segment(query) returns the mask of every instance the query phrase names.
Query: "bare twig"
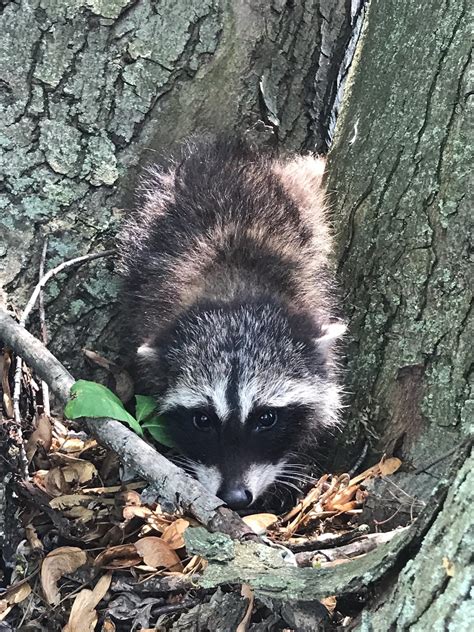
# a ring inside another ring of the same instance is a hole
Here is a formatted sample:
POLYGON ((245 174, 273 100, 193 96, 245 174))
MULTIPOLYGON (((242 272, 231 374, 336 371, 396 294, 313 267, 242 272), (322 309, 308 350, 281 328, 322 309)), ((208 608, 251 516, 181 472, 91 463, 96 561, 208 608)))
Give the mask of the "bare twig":
MULTIPOLYGON (((212 531, 222 531, 234 537, 256 537, 239 516, 224 506, 221 500, 207 491, 200 483, 171 462, 118 421, 106 418, 85 420, 89 430, 103 445, 117 453, 124 463, 149 482, 160 501, 172 504, 189 512, 212 531)), ((46 348, 43 344, 12 319, 5 310, 0 309, 0 337, 11 346, 16 353, 24 358, 41 379, 45 380, 63 403, 68 402, 71 387, 74 383, 74 379, 61 363, 46 348)))
MULTIPOLYGON (((45 241, 42 252, 40 268, 40 278, 20 318, 19 325, 25 327, 27 320, 37 301, 41 293, 42 289, 50 279, 69 267, 76 265, 95 259, 112 255, 116 252, 113 249, 81 256, 64 262, 43 275, 44 265, 47 248, 47 241, 45 241)), ((17 354, 14 378, 13 408, 20 462, 23 477, 29 481, 28 462, 25 449, 22 430, 22 422, 20 406, 22 368, 22 360, 21 356, 17 354)), ((49 404, 49 393, 46 398, 49 404)), ((40 308, 40 319, 41 317, 41 306, 40 308)))
POLYGON ((23 312, 20 322, 21 325, 25 326, 30 313, 34 307, 38 299, 38 297, 42 289, 50 279, 66 269, 73 266, 77 265, 96 259, 110 256, 115 254, 116 250, 106 250, 101 252, 88 254, 62 262, 61 264, 50 270, 42 277, 36 286, 23 312))
POLYGON ((13 409, 15 428, 16 441, 19 452, 19 460, 23 478, 29 481, 28 459, 27 459, 25 446, 22 429, 22 421, 20 407, 21 384, 22 372, 22 358, 17 355, 15 368, 14 379, 13 402, 13 409))
POLYGON ((401 533, 409 527, 404 527, 393 530, 389 532, 368 534, 365 536, 348 544, 328 549, 322 549, 311 551, 296 553, 295 557, 299 566, 312 566, 316 563, 321 563, 324 567, 324 564, 337 560, 350 559, 369 552, 375 549, 379 546, 389 541, 396 535, 401 533))
POLYGON ((327 534, 323 534, 316 538, 307 540, 303 543, 293 544, 290 542, 285 542, 285 547, 294 553, 311 552, 318 551, 324 549, 331 549, 340 547, 350 543, 355 540, 365 536, 369 530, 368 525, 360 525, 356 529, 336 536, 327 534))
MULTIPOLYGON (((44 302, 44 297, 42 288, 39 294, 39 310, 41 334, 43 343, 46 347, 48 344, 48 335, 46 321, 44 302)), ((50 418, 49 387, 45 381, 41 381, 42 390, 43 408, 44 413, 50 418)), ((39 272, 39 281, 40 283, 45 274, 45 265, 48 246, 48 238, 46 237, 43 246, 40 263, 39 272)))

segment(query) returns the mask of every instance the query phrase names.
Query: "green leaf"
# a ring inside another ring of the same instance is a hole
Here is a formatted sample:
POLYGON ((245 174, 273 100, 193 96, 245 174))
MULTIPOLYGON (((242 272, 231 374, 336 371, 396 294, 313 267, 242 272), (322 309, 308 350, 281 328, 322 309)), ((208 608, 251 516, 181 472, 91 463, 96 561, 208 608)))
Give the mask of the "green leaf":
POLYGON ((167 428, 167 424, 160 416, 155 416, 141 423, 141 427, 145 429, 151 436, 154 440, 165 446, 170 447, 174 447, 174 443, 170 437, 167 428))
POLYGON ((139 395, 135 395, 136 403, 136 409, 135 411, 136 417, 142 428, 145 428, 152 438, 159 443, 168 447, 174 447, 174 444, 167 431, 167 423, 159 416, 154 414, 157 407, 156 400, 151 396, 139 395))
POLYGON ((118 397, 111 391, 103 385, 91 381, 83 380, 78 380, 71 388, 71 398, 67 404, 64 413, 67 418, 72 419, 76 419, 81 417, 100 418, 110 418, 125 422, 138 436, 143 436, 143 432, 141 427, 137 420, 131 415, 127 411, 118 397))
POLYGON ((143 422, 153 414, 157 406, 156 400, 152 396, 139 395, 135 395, 136 403, 135 415, 138 422, 143 422))

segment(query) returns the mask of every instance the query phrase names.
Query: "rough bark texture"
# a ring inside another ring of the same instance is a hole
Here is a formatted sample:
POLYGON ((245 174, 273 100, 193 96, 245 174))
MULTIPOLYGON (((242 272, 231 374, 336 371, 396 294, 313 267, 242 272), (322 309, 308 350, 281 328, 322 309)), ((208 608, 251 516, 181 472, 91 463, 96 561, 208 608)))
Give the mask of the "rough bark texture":
MULTIPOLYGON (((406 473, 398 476, 398 484, 417 495, 425 496, 448 466, 458 443, 472 434, 472 327, 469 259, 470 208, 467 191, 473 151, 467 132, 473 117, 466 78, 471 59, 468 3, 463 1, 431 3, 372 0, 351 74, 329 166, 329 188, 333 190, 340 240, 340 265, 352 335, 348 351, 348 389, 352 394, 352 426, 364 425, 375 451, 398 449, 406 465, 406 473)), ((472 597, 473 503, 472 461, 463 464, 418 551, 415 546, 398 576, 395 571, 379 588, 379 599, 365 607, 357 630, 375 632, 381 630, 467 630, 474 617, 472 597)))
MULTIPOLYGON (((369 7, 362 40, 350 78, 329 164, 329 187, 333 192, 340 246, 340 269, 345 291, 344 303, 351 323, 352 335, 348 350, 348 389, 352 394, 353 421, 366 427, 374 449, 381 451, 399 449, 404 459, 419 468, 453 448, 471 429, 473 407, 470 359, 473 331, 469 316, 471 300, 468 252, 469 228, 468 174, 472 166, 472 145, 468 137, 468 100, 467 71, 470 60, 468 2, 406 2, 373 0, 369 7)), ((432 488, 434 479, 420 475, 413 489, 432 488)))
MULTIPOLYGON (((226 130, 248 131, 259 143, 272 142, 291 148, 309 147, 322 149, 339 66, 350 31, 350 5, 344 0, 327 3, 322 0, 283 1, 163 0, 23 0, 4 4, 0 19, 0 131, 0 170, 5 181, 0 196, 0 232, 7 237, 0 243, 1 279, 10 298, 20 309, 25 303, 36 278, 43 238, 50 235, 48 265, 112 244, 121 214, 118 208, 132 205, 132 194, 139 165, 150 161, 177 141, 196 132, 226 130)), ((111 354, 117 351, 116 303, 117 285, 109 262, 100 262, 56 280, 46 290, 46 305, 52 348, 71 370, 81 368, 81 346, 97 347, 111 354)))
POLYGON ((465 462, 453 483, 445 503, 425 538, 416 556, 406 564, 392 589, 381 597, 377 606, 369 609, 363 613, 361 624, 356 629, 375 632, 379 630, 410 630, 414 632, 424 632, 429 629, 434 632, 455 631, 463 632, 471 627, 474 616, 474 603, 472 599, 472 591, 474 584, 474 566, 472 556, 474 548, 474 525, 472 508, 474 504, 474 459, 472 455, 465 462))

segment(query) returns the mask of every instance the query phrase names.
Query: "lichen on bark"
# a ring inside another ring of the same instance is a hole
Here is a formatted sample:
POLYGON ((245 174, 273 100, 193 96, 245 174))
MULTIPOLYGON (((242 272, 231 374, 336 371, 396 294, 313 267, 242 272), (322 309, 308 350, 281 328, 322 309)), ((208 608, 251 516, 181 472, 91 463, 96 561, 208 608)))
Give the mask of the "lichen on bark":
POLYGON ((469 205, 465 190, 472 158, 472 143, 468 143, 468 100, 467 75, 470 53, 466 2, 404 4, 372 0, 364 28, 363 44, 358 50, 329 163, 329 189, 334 192, 335 220, 339 234, 340 268, 345 291, 344 302, 351 325, 352 335, 348 350, 348 390, 353 393, 352 408, 354 422, 365 424, 378 439, 372 439, 372 446, 379 451, 401 448, 404 458, 419 466, 442 454, 469 433, 473 410, 472 385, 469 374, 469 349, 472 344, 469 279, 472 274, 468 259, 469 205))
MULTIPOLYGON (((4 186, 0 194, 0 261, 3 290, 19 309, 25 304, 37 277, 42 242, 49 236, 48 265, 112 244, 124 209, 132 206, 137 174, 143 163, 151 162, 189 134, 223 130, 249 132, 259 143, 274 142, 298 149, 306 144, 324 143, 321 124, 315 132, 311 126, 324 94, 330 93, 350 30, 348 7, 340 0, 327 17, 320 13, 321 0, 306 0, 300 3, 211 0, 182 2, 146 0, 22 0, 4 5, 0 15, 0 169, 4 186), (279 120, 270 123, 261 90, 263 80, 279 120), (313 102, 312 113, 305 108, 305 102, 313 102)), ((117 332, 117 283, 110 262, 101 261, 57 279, 44 291, 52 350, 80 375, 84 369, 79 348, 88 345, 113 356, 120 347, 117 332)))

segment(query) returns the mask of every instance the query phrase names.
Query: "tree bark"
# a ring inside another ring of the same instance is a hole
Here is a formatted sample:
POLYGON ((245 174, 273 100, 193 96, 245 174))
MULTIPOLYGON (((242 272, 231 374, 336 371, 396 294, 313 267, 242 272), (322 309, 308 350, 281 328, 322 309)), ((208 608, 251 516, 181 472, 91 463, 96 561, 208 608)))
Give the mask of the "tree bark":
MULTIPOLYGON (((372 0, 347 88, 329 165, 329 189, 334 192, 335 221, 339 232, 339 266, 344 287, 344 301, 351 325, 347 377, 351 397, 351 419, 346 434, 352 442, 360 427, 364 428, 375 452, 396 450, 406 464, 405 473, 394 477, 398 484, 418 497, 425 498, 459 452, 455 446, 472 436, 472 333, 469 251, 470 208, 466 190, 473 152, 467 129, 472 111, 467 82, 471 58, 467 1, 428 3, 372 0)), ((472 561, 474 516, 472 462, 468 459, 461 467, 442 506, 434 514, 431 528, 398 573, 394 572, 380 585, 376 599, 365 607, 356 630, 467 630, 474 617, 474 608, 469 598, 474 576, 472 561)))
MULTIPOLYGON (((323 149, 338 70, 351 30, 350 6, 346 0, 327 3, 322 0, 287 1, 207 0, 81 0, 73 3, 53 0, 22 0, 4 5, 0 19, 2 43, 0 57, 2 153, 0 157, 0 170, 4 175, 4 186, 0 196, 0 217, 2 281, 9 298, 19 308, 24 306, 37 276, 42 242, 49 235, 48 268, 75 256, 111 246, 122 214, 119 208, 132 206, 136 172, 189 134, 222 130, 247 132, 260 143, 276 143, 295 150, 304 147, 323 149)), ((117 323, 117 283, 109 262, 100 261, 85 269, 68 273, 47 288, 45 298, 51 349, 71 371, 85 373, 79 348, 92 347, 114 356, 120 344, 117 323)))
MULTIPOLYGON (((472 274, 468 258, 469 227, 468 174, 472 167, 472 145, 468 137, 468 98, 467 73, 470 61, 469 23, 466 2, 427 3, 372 0, 370 4, 362 38, 351 73, 329 163, 329 188, 334 194, 334 217, 339 235, 339 266, 344 287, 344 303, 351 326, 347 373, 348 391, 353 393, 351 404, 353 426, 365 427, 373 448, 378 452, 398 450, 404 460, 419 468, 449 451, 469 433, 473 407, 470 351, 472 347, 471 293, 469 287, 472 274)), ((415 487, 433 488, 433 477, 419 474, 415 487)), ((428 473, 441 475, 450 464, 447 458, 428 473)))

